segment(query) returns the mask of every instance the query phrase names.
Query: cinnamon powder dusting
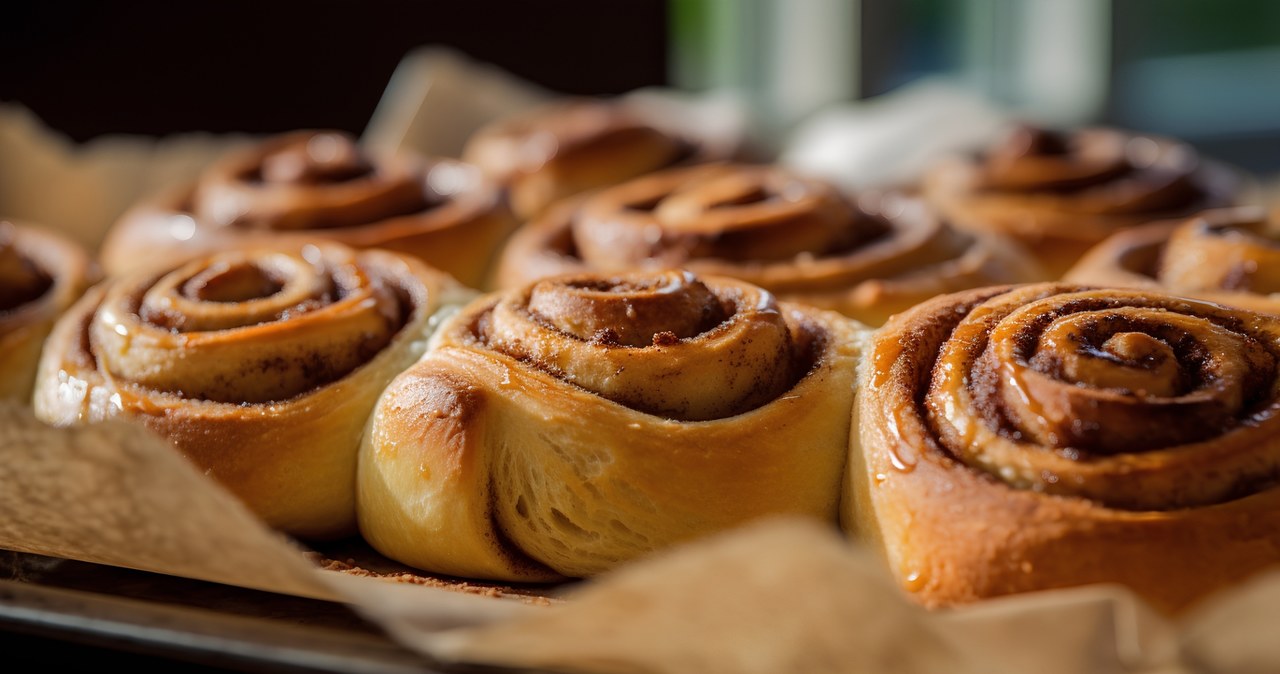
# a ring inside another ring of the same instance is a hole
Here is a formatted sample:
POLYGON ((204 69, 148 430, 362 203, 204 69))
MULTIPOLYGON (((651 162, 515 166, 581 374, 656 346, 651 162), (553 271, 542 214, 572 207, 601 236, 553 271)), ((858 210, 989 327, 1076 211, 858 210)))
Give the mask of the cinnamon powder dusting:
POLYGON ((670 331, 663 331, 653 334, 652 343, 655 346, 672 346, 680 342, 680 337, 670 331))
POLYGON ((549 606, 559 601, 550 597, 533 593, 540 591, 536 589, 524 589, 508 585, 479 583, 451 577, 444 577, 406 571, 396 571, 382 572, 370 570, 359 566, 353 557, 342 560, 332 559, 320 552, 310 551, 304 554, 314 564, 323 570, 361 577, 373 578, 396 583, 433 587, 461 593, 496 598, 515 598, 528 605, 549 606))

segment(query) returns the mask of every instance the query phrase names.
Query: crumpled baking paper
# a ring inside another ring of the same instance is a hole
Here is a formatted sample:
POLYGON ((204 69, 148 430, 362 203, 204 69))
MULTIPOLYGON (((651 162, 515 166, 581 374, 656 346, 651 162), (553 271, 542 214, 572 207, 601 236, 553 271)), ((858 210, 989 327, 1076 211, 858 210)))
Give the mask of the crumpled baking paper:
POLYGON ((1280 599, 1280 572, 1252 580, 1176 620, 1156 614, 1123 588, 1100 586, 1009 597, 949 611, 929 612, 907 601, 872 554, 840 538, 833 528, 809 521, 771 520, 657 555, 576 587, 549 607, 319 570, 309 563, 299 547, 261 524, 234 498, 142 427, 122 420, 69 430, 45 427, 25 408, 7 403, 0 412, 0 548, 127 567, 302 596, 346 602, 405 645, 443 661, 571 672, 816 672, 1085 673, 1265 672, 1280 669, 1280 642, 1272 637, 1280 599))

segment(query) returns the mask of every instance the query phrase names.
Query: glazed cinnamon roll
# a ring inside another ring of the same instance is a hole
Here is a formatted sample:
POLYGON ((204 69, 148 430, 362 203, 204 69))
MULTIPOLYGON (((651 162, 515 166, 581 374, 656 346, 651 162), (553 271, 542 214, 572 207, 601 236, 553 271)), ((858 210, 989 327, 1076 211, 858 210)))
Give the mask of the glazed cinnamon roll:
POLYGON ((440 328, 426 357, 394 381, 380 400, 359 457, 359 522, 365 538, 386 556, 423 569, 460 576, 510 580, 542 580, 599 573, 629 559, 766 514, 789 513, 835 521, 848 439, 855 364, 863 337, 858 324, 833 313, 777 302, 768 292, 738 281, 668 270, 618 276, 590 275, 561 277, 478 299, 440 328))
POLYGON ((19 399, 25 401, 30 398, 41 348, 57 317, 79 297, 95 276, 89 256, 76 244, 58 235, 33 227, 0 220, 0 399, 19 399))
POLYGON ((949 605, 1017 592, 1103 582, 1125 583, 1159 608, 1173 612, 1280 559, 1280 319, 1212 303, 1137 290, 1101 290, 1069 285, 1045 284, 975 290, 937 298, 894 318, 878 334, 862 377, 854 424, 860 433, 851 464, 846 525, 883 549, 899 582, 927 606, 949 605))
POLYGON ((1091 249, 1065 276, 1066 280, 1084 283, 1163 290, 1175 294, 1201 298, 1262 312, 1280 315, 1280 231, 1275 220, 1259 207, 1209 210, 1187 220, 1158 222, 1118 233, 1091 249))
POLYGON ((680 122, 620 101, 581 99, 547 105, 494 123, 474 134, 464 150, 463 159, 476 165, 508 189, 512 208, 522 220, 535 217, 555 201, 587 191, 604 187, 671 166, 728 158, 737 149, 701 136, 680 122))
POLYGON ((122 276, 93 288, 56 325, 41 360, 34 409, 44 421, 64 425, 97 421, 120 415, 136 418, 171 441, 186 456, 229 489, 272 526, 302 537, 332 537, 354 530, 355 451, 374 402, 388 382, 420 356, 437 313, 459 298, 460 287, 447 276, 408 256, 377 250, 357 252, 334 243, 291 248, 230 251, 201 258, 163 273, 143 272, 122 276))
POLYGON ((379 248, 408 253, 470 285, 479 285, 496 249, 516 224, 500 197, 499 190, 474 167, 451 159, 379 158, 368 156, 350 136, 337 132, 302 131, 275 137, 209 167, 197 184, 140 204, 125 214, 109 233, 101 254, 106 271, 114 275, 158 262, 171 265, 202 254, 232 247, 300 244, 318 237, 358 248, 379 248))
POLYGON ((894 193, 865 194, 854 203, 828 182, 802 177, 779 167, 715 164, 660 172, 600 192, 521 228, 508 244, 498 263, 496 282, 501 287, 514 287, 552 274, 682 266, 700 273, 731 276, 768 289, 784 299, 833 310, 875 326, 888 316, 938 294, 984 285, 1045 279, 1042 273, 1011 243, 955 231, 917 199, 894 193))
POLYGON ((925 194, 956 225, 970 231, 1000 233, 1018 238, 1036 255, 1054 278, 1066 271, 1089 247, 1122 228, 1191 214, 1209 208, 1231 205, 1240 200, 1241 179, 1226 167, 1202 160, 1191 146, 1169 139, 1108 129, 1087 129, 1071 132, 1057 132, 1021 126, 983 154, 940 162, 925 178, 925 194))

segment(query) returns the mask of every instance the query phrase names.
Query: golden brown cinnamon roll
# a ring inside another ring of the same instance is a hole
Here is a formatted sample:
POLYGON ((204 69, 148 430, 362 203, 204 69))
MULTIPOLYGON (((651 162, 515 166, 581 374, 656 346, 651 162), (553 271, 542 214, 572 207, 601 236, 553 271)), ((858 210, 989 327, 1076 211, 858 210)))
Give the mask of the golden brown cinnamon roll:
POLYGON ((1120 229, 1236 203, 1242 187, 1240 178, 1228 168, 1202 160, 1191 146, 1173 140, 1110 129, 1087 129, 1063 133, 1022 126, 983 154, 940 162, 925 178, 925 195, 958 226, 974 232, 994 232, 1019 238, 1056 279, 1091 246, 1120 229))
POLYGON ((767 291, 733 280, 669 271, 616 276, 592 275, 562 277, 478 299, 443 326, 426 357, 394 381, 379 402, 359 457, 359 516, 362 533, 383 554, 416 567, 454 575, 511 580, 537 580, 594 574, 646 553, 770 513, 793 513, 835 521, 847 446, 855 364, 864 334, 855 323, 836 314, 777 302, 767 291))
POLYGON ((303 131, 275 137, 209 167, 197 184, 142 203, 127 212, 108 234, 101 256, 108 273, 117 274, 153 263, 172 264, 216 250, 257 245, 291 245, 322 238, 358 248, 379 248, 409 253, 471 285, 480 284, 494 252, 516 223, 502 201, 498 189, 473 166, 447 159, 369 157, 350 136, 337 132, 303 131))
POLYGON ((496 282, 501 287, 514 287, 552 274, 682 266, 700 273, 731 276, 768 289, 783 299, 834 310, 875 326, 888 316, 938 294, 984 285, 1045 279, 1013 244, 954 231, 917 199, 898 194, 865 194, 854 204, 828 182, 806 178, 777 167, 715 164, 660 172, 597 193, 525 226, 513 236, 498 262, 496 282))
POLYGON ((1064 278, 1070 281, 1103 285, 1154 289, 1280 315, 1280 231, 1275 220, 1259 207, 1209 210, 1186 220, 1160 222, 1117 233, 1088 251, 1064 278))
POLYGON ((736 150, 700 137, 677 120, 667 119, 619 101, 582 99, 554 103, 499 121, 478 131, 468 142, 463 154, 464 160, 473 163, 509 189, 512 208, 524 220, 535 216, 558 200, 590 190, 613 185, 641 175, 676 165, 728 158, 736 150))
POLYGON ((860 433, 851 464, 847 525, 881 545, 899 582, 927 606, 949 605, 1017 592, 1103 582, 1125 583, 1161 609, 1173 611, 1280 559, 1280 319, 1211 303, 1136 290, 1099 290, 1069 285, 1045 284, 969 291, 932 300, 892 319, 878 334, 862 377, 854 424, 860 433))
POLYGON ((0 220, 0 399, 12 398, 26 401, 30 398, 41 348, 56 319, 83 293, 95 275, 89 256, 76 244, 58 235, 30 226, 22 226, 0 220))
POLYGON ((130 415, 171 440, 180 451, 238 496, 269 523, 289 533, 310 537, 332 537, 353 531, 356 449, 373 404, 387 383, 421 355, 437 313, 462 292, 454 280, 410 257, 378 250, 357 252, 334 243, 292 248, 230 251, 201 258, 163 273, 141 272, 118 277, 91 290, 56 325, 42 358, 35 396, 35 413, 47 422, 66 425, 130 415))

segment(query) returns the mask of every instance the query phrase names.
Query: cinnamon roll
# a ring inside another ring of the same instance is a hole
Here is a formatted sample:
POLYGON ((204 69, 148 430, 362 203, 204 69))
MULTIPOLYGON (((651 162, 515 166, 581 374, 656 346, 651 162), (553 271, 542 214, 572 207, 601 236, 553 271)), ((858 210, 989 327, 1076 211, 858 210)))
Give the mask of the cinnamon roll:
POLYGON ((854 423, 859 432, 851 465, 846 525, 882 547, 899 582, 927 606, 949 605, 1017 592, 1103 582, 1124 583, 1161 609, 1175 611, 1280 559, 1280 318, 1211 303, 1137 290, 1100 290, 1061 283, 973 290, 937 298, 892 319, 878 334, 861 378, 854 423))
POLYGON ((95 274, 89 257, 78 245, 58 235, 33 227, 0 220, 0 399, 10 398, 24 400, 30 399, 41 348, 57 317, 71 305, 89 285, 95 274))
POLYGON ((473 166, 452 160, 409 157, 379 158, 369 156, 347 135, 338 132, 304 131, 274 137, 209 167, 196 184, 139 204, 120 218, 105 240, 101 257, 108 273, 117 274, 159 261, 169 265, 207 253, 233 247, 300 244, 318 237, 358 248, 378 248, 408 253, 468 284, 479 285, 497 248, 516 224, 495 186, 473 166))
POLYGON ((1207 211, 1186 220, 1158 222, 1117 233, 1088 251, 1063 278, 1070 281, 1105 285, 1154 289, 1280 315, 1280 233, 1276 220, 1255 206, 1207 211))
POLYGON ((781 298, 836 311, 876 326, 890 315, 938 294, 990 284, 1044 280, 1043 274, 1014 245, 985 236, 975 236, 952 229, 918 199, 895 193, 865 194, 853 202, 825 181, 803 177, 778 167, 714 164, 661 172, 603 190, 523 227, 514 235, 499 260, 496 281, 500 287, 514 287, 548 275, 586 271, 615 272, 628 269, 681 266, 700 273, 729 276, 766 288, 781 298))
POLYGON ((462 158, 480 167, 490 176, 507 187, 512 208, 523 221, 537 215, 554 202, 573 195, 614 184, 670 166, 728 158, 736 149, 716 140, 700 137, 692 128, 678 121, 621 101, 578 99, 558 102, 498 121, 478 131, 467 143, 462 158))
POLYGON ((393 559, 434 572, 503 580, 540 580, 594 574, 649 552, 766 514, 791 513, 835 522, 847 447, 855 368, 863 337, 858 325, 834 313, 778 302, 767 291, 733 280, 667 271, 614 276, 590 275, 561 277, 478 299, 444 324, 424 359, 394 381, 379 402, 359 455, 359 527, 372 546, 393 559))
POLYGON ((974 232, 994 232, 1019 238, 1056 279, 1090 247, 1118 230, 1154 221, 1189 215, 1207 208, 1231 205, 1239 200, 1242 187, 1240 177, 1226 167, 1202 160, 1193 148, 1175 140, 1108 129, 1086 129, 1070 132, 1058 132, 1022 126, 984 153, 942 161, 925 177, 924 194, 958 226, 974 232))
POLYGON ((356 449, 374 402, 389 381, 421 356, 436 315, 462 292, 454 280, 408 256, 377 250, 359 252, 328 243, 294 248, 242 250, 214 254, 164 272, 140 272, 117 277, 90 290, 56 325, 41 360, 35 395, 35 412, 46 422, 64 425, 97 421, 120 415, 136 418, 171 441, 186 456, 229 489, 272 526, 302 537, 331 537, 354 531, 356 449))

